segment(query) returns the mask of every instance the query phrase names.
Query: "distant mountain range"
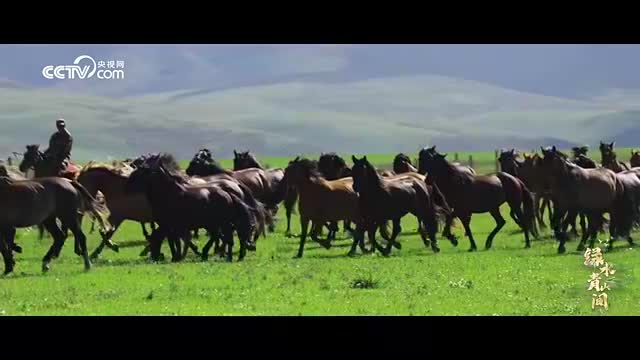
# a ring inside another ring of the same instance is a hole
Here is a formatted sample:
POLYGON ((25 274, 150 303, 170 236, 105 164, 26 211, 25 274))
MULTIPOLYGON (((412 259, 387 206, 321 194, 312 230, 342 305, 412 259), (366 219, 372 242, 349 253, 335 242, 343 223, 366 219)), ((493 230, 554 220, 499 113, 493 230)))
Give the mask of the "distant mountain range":
POLYGON ((1 45, 0 50, 0 119, 0 154, 21 151, 28 142, 46 144, 57 117, 64 117, 75 138, 74 157, 83 159, 132 156, 151 151, 170 151, 183 158, 190 157, 200 147, 210 147, 218 156, 229 157, 234 149, 249 149, 265 156, 332 151, 366 153, 413 152, 430 143, 448 151, 478 151, 506 147, 533 149, 549 144, 565 147, 584 143, 596 145, 599 140, 616 141, 618 146, 636 146, 640 128, 640 75, 634 70, 640 59, 640 46, 480 45, 324 45, 176 45, 172 46, 104 45, 97 46, 1 45), (124 60, 126 75, 124 80, 46 80, 41 72, 45 65, 71 65, 75 57, 86 54, 97 60, 124 60))

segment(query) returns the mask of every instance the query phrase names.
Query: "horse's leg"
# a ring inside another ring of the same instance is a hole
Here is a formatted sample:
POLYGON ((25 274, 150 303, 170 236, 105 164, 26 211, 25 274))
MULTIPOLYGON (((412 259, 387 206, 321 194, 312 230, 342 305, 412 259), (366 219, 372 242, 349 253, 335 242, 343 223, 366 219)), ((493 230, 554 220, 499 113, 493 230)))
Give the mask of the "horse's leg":
POLYGON ((462 223, 465 230, 465 232, 469 239, 471 246, 469 250, 467 251, 472 252, 478 250, 475 242, 470 228, 470 224, 472 216, 471 212, 468 214, 461 214, 458 216, 462 223))
MULTIPOLYGON (((494 219, 496 223, 496 227, 493 230, 489 235, 486 241, 485 245, 485 249, 490 249, 492 245, 492 242, 495 236, 502 228, 505 224, 506 222, 502 216, 499 207, 496 207, 496 208, 490 211, 490 213, 494 219)), ((527 244, 528 242, 528 236, 527 238, 527 244)))
POLYGON ((177 262, 181 261, 182 249, 182 241, 180 235, 180 234, 175 231, 171 231, 170 235, 169 236, 169 242, 174 244, 175 250, 175 251, 172 255, 172 262, 177 262))
POLYGON ((7 228, 2 230, 0 234, 0 252, 3 256, 4 262, 5 267, 4 272, 5 275, 11 273, 15 265, 15 261, 13 257, 12 251, 9 245, 14 242, 15 232, 15 228, 7 228))
POLYGON ((566 251, 565 247, 565 243, 567 239, 567 235, 563 228, 562 219, 567 212, 568 211, 558 204, 557 203, 553 213, 553 218, 551 222, 554 232, 554 236, 559 242, 558 253, 561 254, 566 251))
POLYGON ((375 235, 380 223, 378 223, 374 221, 370 221, 367 226, 368 237, 371 244, 372 249, 376 249, 381 252, 384 256, 388 256, 390 252, 390 249, 391 243, 389 243, 387 249, 386 249, 382 247, 377 243, 375 239, 375 235))
MULTIPOLYGON (((589 229, 590 235, 590 248, 594 248, 596 238, 602 226, 602 219, 603 213, 601 212, 595 211, 589 214, 589 229)), ((613 221, 611 223, 614 227, 614 235, 617 227, 613 223, 613 221)))
MULTIPOLYGON (((456 214, 452 213, 448 215, 447 215, 445 220, 445 224, 442 235, 443 237, 448 239, 455 246, 459 245, 458 244, 458 240, 456 236, 451 233, 451 228, 454 220, 456 216, 456 214)), ((465 227, 465 231, 467 231, 466 229, 465 227)))
POLYGON ((75 216, 69 216, 69 219, 64 219, 62 224, 66 224, 68 229, 72 232, 75 242, 79 245, 81 254, 77 254, 83 256, 85 271, 89 271, 92 265, 89 256, 87 246, 86 237, 82 231, 80 224, 75 216))
MULTIPOLYGON (((401 233, 402 230, 401 225, 401 220, 402 219, 398 218, 397 219, 393 219, 393 227, 392 234, 389 240, 388 240, 390 245, 391 244, 397 249, 401 250, 402 246, 401 246, 400 242, 396 241, 397 236, 401 233)), ((420 229, 420 219, 418 219, 418 226, 420 229)))
MULTIPOLYGON (((109 217, 109 222, 113 227, 106 233, 100 232, 102 240, 98 247, 91 254, 90 258, 94 260, 99 257, 105 246, 111 243, 113 245, 110 239, 112 237, 123 221, 123 219, 109 217)), ((114 247, 109 247, 112 248, 114 247)))
POLYGON ((298 253, 297 252, 296 258, 300 258, 303 256, 304 248, 305 243, 307 234, 307 230, 309 223, 310 220, 305 216, 301 214, 300 217, 301 228, 300 241, 298 253))
MULTIPOLYGON (((331 249, 331 234, 333 234, 335 239, 335 234, 337 230, 330 229, 329 233, 325 240, 318 238, 318 234, 321 230, 323 225, 312 222, 312 230, 310 236, 314 242, 318 242, 322 246, 327 249, 331 249)), ((337 226, 337 222, 332 222, 328 224, 333 227, 334 225, 338 230, 337 226)))
POLYGON ((544 209, 547 199, 542 195, 538 193, 534 193, 534 200, 536 208, 536 219, 538 222, 539 226, 543 229, 547 227, 544 221, 544 209))
POLYGON ((209 231, 209 240, 205 245, 201 253, 201 259, 205 262, 208 258, 208 256, 210 249, 213 245, 213 244, 218 242, 219 238, 217 229, 213 230, 215 231, 209 231))
MULTIPOLYGON (((162 257, 161 252, 162 243, 164 239, 167 235, 167 230, 160 225, 157 230, 153 231, 149 239, 149 244, 151 256, 151 261, 160 261, 161 257, 162 257)), ((170 246, 171 248, 171 243, 170 246)), ((173 255, 173 250, 172 253, 173 255)))
POLYGON ((6 230, 7 233, 3 235, 0 232, 0 236, 5 236, 6 245, 10 251, 18 253, 22 253, 23 249, 19 245, 15 243, 15 235, 16 229, 12 227, 11 227, 6 230))
POLYGON ((47 230, 52 236, 54 240, 53 243, 41 261, 43 262, 42 267, 43 272, 49 271, 50 267, 50 263, 55 254, 59 254, 61 249, 64 244, 64 235, 58 226, 55 217, 50 217, 43 222, 43 224, 47 230))
POLYGON ((291 218, 292 212, 293 214, 294 207, 297 201, 297 191, 289 190, 286 195, 284 201, 285 211, 286 209, 287 227, 285 233, 285 237, 292 237, 291 230, 290 231, 291 218))
POLYGON ((222 233, 223 241, 226 245, 227 250, 226 255, 226 261, 228 262, 232 262, 233 256, 233 252, 234 240, 233 233, 230 226, 224 226, 222 229, 222 233))
POLYGON ((347 255, 350 256, 354 256, 356 253, 356 247, 359 245, 363 253, 363 254, 367 252, 365 247, 364 244, 364 229, 360 224, 356 224, 356 228, 354 232, 353 233, 353 242, 350 250, 347 255))

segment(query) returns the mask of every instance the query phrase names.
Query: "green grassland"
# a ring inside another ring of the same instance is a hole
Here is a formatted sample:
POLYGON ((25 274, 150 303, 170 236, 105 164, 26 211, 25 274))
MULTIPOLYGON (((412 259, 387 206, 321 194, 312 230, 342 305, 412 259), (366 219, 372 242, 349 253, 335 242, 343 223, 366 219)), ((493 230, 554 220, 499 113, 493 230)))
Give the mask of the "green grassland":
MULTIPOLYGON (((468 254, 469 243, 459 225, 453 231, 461 240, 457 247, 439 236, 440 253, 435 254, 415 235, 416 221, 411 215, 403 219, 403 231, 399 238, 403 246, 401 250, 394 249, 391 256, 371 255, 346 256, 351 240, 341 233, 329 251, 308 239, 304 258, 294 259, 299 239, 284 237, 285 222, 283 209, 278 214, 280 219, 276 231, 259 240, 256 253, 250 253, 243 262, 228 263, 213 257, 205 263, 190 253, 185 263, 173 264, 168 261, 155 264, 138 256, 144 242, 138 223, 125 222, 113 238, 121 245, 119 254, 106 249, 88 273, 84 271, 81 258, 73 254, 73 239, 69 238, 60 258, 53 261, 51 272, 43 274, 40 269, 42 259, 52 239, 37 240, 37 231, 20 230, 16 241, 24 247, 24 254, 18 254, 15 273, 0 279, 0 315, 349 315, 635 315, 640 313, 640 284, 635 277, 638 270, 638 248, 619 241, 614 251, 603 256, 617 271, 609 293, 609 310, 605 312, 591 310, 591 291, 587 290, 591 269, 584 266, 582 254, 575 251, 577 241, 569 241, 567 254, 557 255, 557 244, 544 229, 542 239, 532 242, 532 248, 524 250, 524 237, 510 218, 506 207, 501 210, 508 223, 494 239, 492 250, 484 250, 484 240, 495 224, 488 214, 474 215, 471 225, 480 251, 468 254)), ((485 172, 493 172, 493 152, 474 155, 485 172)), ((379 166, 391 163, 392 155, 367 155, 379 166)), ((272 166, 285 166, 290 158, 266 158, 261 161, 272 166)), ((90 251, 98 245, 98 234, 89 235, 90 251)), ((294 216, 291 227, 296 234, 299 230, 298 217, 294 216)), ((224 166, 230 167, 230 160, 222 160, 224 166)), ((88 233, 89 225, 87 220, 83 226, 88 233)), ((202 247, 205 238, 196 241, 202 247)), ((168 255, 166 244, 162 250, 168 255)))

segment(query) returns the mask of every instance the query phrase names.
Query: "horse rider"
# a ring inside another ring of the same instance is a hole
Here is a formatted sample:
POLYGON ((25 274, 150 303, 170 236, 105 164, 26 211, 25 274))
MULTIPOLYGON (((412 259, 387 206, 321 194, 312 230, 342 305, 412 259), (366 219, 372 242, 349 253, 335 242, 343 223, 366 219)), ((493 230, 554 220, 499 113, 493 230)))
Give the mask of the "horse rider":
POLYGON ((67 129, 64 119, 58 119, 56 122, 57 132, 51 135, 49 143, 49 147, 44 153, 45 158, 55 161, 59 166, 58 170, 63 171, 68 166, 70 159, 73 141, 73 139, 70 133, 67 129))

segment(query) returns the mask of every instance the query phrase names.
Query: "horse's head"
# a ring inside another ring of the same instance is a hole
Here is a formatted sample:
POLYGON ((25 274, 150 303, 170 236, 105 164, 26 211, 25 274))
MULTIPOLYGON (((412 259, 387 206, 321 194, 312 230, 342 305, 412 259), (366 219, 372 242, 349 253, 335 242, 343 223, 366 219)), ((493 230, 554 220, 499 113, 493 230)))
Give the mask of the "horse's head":
POLYGON ((39 149, 39 145, 35 144, 26 146, 26 151, 23 155, 23 158, 19 166, 20 171, 25 172, 29 169, 35 168, 37 164, 43 160, 43 155, 39 149))
POLYGON ((635 167, 640 166, 640 150, 633 150, 631 151, 631 155, 630 162, 632 167, 635 167))
POLYGON ((448 163, 446 159, 447 153, 440 153, 435 149, 435 145, 430 148, 425 147, 421 150, 419 154, 419 158, 418 165, 419 165, 418 172, 422 174, 426 174, 428 172, 438 171, 440 169, 444 168, 448 163))
POLYGON ((290 161, 285 171, 285 175, 284 176, 287 180, 289 185, 294 187, 298 184, 311 177, 320 177, 322 176, 319 171, 317 162, 306 158, 300 158, 298 155, 294 160, 290 161))
POLYGON ((370 163, 365 155, 362 159, 358 159, 352 155, 353 166, 352 169, 353 187, 354 191, 360 193, 368 183, 374 179, 380 179, 374 167, 370 163))
POLYGON ((608 144, 601 142, 600 143, 600 147, 599 147, 601 154, 603 163, 604 162, 608 161, 606 160, 615 159, 616 155, 614 151, 615 142, 608 144))
POLYGON ((330 179, 336 179, 344 176, 345 172, 348 167, 345 160, 336 153, 322 153, 318 161, 318 168, 325 178, 330 179))
POLYGON ((563 153, 558 150, 553 146, 550 148, 542 149, 543 155, 541 162, 542 167, 548 172, 555 174, 566 174, 568 170, 568 157, 563 153))
POLYGON ((513 148, 510 150, 501 150, 498 160, 500 164, 502 171, 509 173, 513 175, 517 172, 518 165, 519 165, 516 159, 517 155, 517 151, 513 148))
POLYGON ((577 158, 581 156, 587 156, 587 153, 589 149, 589 146, 585 145, 586 146, 573 147, 572 149, 574 158, 577 158))
POLYGON ((234 171, 250 168, 262 168, 262 167, 254 155, 249 151, 242 152, 238 152, 234 149, 234 171))
POLYGON ((413 165, 409 156, 405 154, 401 153, 400 153, 395 156, 393 163, 393 169, 395 173, 401 173, 417 171, 413 165))

